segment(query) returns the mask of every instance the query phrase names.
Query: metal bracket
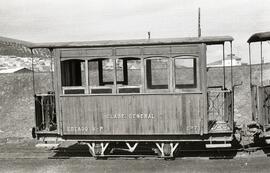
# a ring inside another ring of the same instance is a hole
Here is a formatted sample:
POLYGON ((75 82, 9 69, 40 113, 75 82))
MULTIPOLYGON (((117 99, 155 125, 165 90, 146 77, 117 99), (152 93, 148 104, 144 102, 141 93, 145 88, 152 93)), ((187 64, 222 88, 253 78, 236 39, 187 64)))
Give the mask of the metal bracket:
POLYGON ((172 143, 170 143, 171 149, 172 147, 170 156, 173 157, 173 154, 177 147, 178 147, 179 143, 176 143, 175 145, 172 143))
MULTIPOLYGON (((86 144, 89 148, 89 152, 91 153, 93 157, 97 156, 95 150, 95 145, 97 144, 93 143, 83 143, 81 144, 86 144)), ((101 151, 100 156, 104 156, 104 153, 107 148, 109 144, 110 143, 106 143, 104 144, 103 142, 99 144, 101 144, 101 151)))
POLYGON ((126 141, 127 148, 128 146, 128 151, 130 152, 134 152, 134 151, 136 148, 138 144, 139 143, 135 143, 132 148, 131 145, 127 142, 126 141))
POLYGON ((93 155, 91 156, 95 156, 95 152, 94 147, 95 147, 95 143, 89 144, 91 143, 83 143, 81 144, 86 144, 89 148, 89 152, 93 155))
MULTIPOLYGON (((164 150, 164 145, 166 144, 162 143, 161 142, 161 146, 159 143, 155 143, 161 153, 161 157, 165 157, 164 150)), ((173 157, 173 154, 177 147, 178 147, 179 143, 173 144, 175 143, 170 143, 171 150, 170 151, 170 157, 173 157)))
POLYGON ((101 151, 102 149, 101 154, 101 156, 104 156, 104 153, 109 144, 110 143, 105 143, 105 146, 104 143, 101 143, 101 148, 102 146, 101 151))

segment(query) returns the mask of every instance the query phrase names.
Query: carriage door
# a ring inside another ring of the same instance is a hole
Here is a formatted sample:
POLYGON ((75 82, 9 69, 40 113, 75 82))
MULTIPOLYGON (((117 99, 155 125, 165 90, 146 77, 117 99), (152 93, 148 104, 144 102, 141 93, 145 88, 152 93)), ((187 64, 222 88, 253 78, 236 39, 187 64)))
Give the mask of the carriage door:
POLYGON ((208 131, 210 133, 229 133, 233 131, 233 110, 234 88, 232 80, 232 59, 231 54, 225 55, 225 50, 224 45, 214 45, 207 47, 208 49, 207 53, 208 61, 212 60, 214 62, 208 62, 207 67, 207 99, 208 131), (216 55, 218 50, 218 56, 216 55), (216 58, 219 57, 219 59, 216 58))
POLYGON ((259 89, 258 96, 259 94, 258 103, 258 107, 260 114, 258 115, 258 119, 261 125, 262 124, 264 127, 264 129, 268 129, 270 124, 270 86, 268 85, 269 86, 264 86, 257 88, 259 89))

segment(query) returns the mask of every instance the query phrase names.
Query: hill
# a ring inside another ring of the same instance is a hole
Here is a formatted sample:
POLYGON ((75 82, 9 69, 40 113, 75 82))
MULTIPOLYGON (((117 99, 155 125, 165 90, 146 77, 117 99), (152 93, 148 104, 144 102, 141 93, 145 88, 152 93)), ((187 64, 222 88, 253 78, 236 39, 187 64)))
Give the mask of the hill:
MULTIPOLYGON (((30 69, 32 69, 32 57, 31 50, 26 46, 32 45, 33 43, 15 39, 4 37, 0 37, 0 70, 2 69, 6 69, 22 67, 30 69)), ((47 49, 35 49, 34 51, 33 49, 34 70, 43 72, 46 71, 50 71, 51 66, 50 53, 47 49)))

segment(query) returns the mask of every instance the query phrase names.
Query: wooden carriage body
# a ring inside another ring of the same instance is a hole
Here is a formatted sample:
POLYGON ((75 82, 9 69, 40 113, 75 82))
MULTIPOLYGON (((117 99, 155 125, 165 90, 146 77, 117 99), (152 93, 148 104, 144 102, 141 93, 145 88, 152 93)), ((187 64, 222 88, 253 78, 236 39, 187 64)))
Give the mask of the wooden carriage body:
MULTIPOLYGON (((261 130, 262 130, 262 134, 263 138, 265 138, 265 142, 270 145, 270 91, 270 86, 268 82, 264 80, 263 71, 264 60, 263 59, 263 42, 269 41, 270 39, 270 32, 259 32, 261 33, 256 33, 251 36, 248 40, 249 45, 249 49, 250 71, 250 85, 251 93, 252 115, 252 120, 256 122, 259 127, 257 128, 261 130), (251 55, 252 49, 251 51, 251 46, 252 42, 254 44, 259 43, 260 51, 260 61, 261 59, 260 68, 259 81, 254 81, 252 78, 253 74, 251 61, 252 59, 251 55)), ((258 132, 258 134, 261 133, 261 132, 258 132)))
POLYGON ((208 90, 207 77, 206 52, 207 45, 222 44, 233 41, 232 37, 212 37, 139 40, 86 42, 34 44, 30 49, 43 48, 49 48, 54 56, 54 92, 49 94, 36 94, 36 127, 35 134, 39 139, 44 141, 52 139, 57 140, 96 141, 206 141, 210 144, 216 142, 223 145, 232 141, 233 127, 233 91, 225 89, 212 91, 208 90), (50 128, 50 122, 55 119, 55 128, 50 128), (50 110, 46 109, 46 104, 54 106, 50 110), (214 104, 219 101, 219 106, 214 104))

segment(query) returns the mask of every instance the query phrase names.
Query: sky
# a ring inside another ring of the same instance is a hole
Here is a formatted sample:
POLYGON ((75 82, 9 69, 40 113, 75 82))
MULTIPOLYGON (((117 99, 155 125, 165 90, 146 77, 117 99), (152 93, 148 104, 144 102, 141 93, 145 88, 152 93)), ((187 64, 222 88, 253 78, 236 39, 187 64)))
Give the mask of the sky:
MULTIPOLYGON (((147 38, 147 32, 151 31, 151 38, 189 37, 198 35, 198 8, 201 7, 201 20, 202 36, 216 36, 229 35, 234 37, 233 52, 238 56, 242 58, 244 62, 248 62, 248 47, 247 40, 254 32, 270 31, 270 0, 170 0, 0 0, 0 36, 8 37, 33 42, 83 41, 102 40, 137 39, 147 38)), ((265 56, 264 54, 265 61, 270 61, 270 43, 264 44, 265 56)), ((255 58, 253 61, 258 63, 259 49, 254 47, 253 53, 255 58)), ((221 51, 215 48, 209 49, 214 52, 221 51)), ((209 61, 215 61, 214 57, 209 61)))

